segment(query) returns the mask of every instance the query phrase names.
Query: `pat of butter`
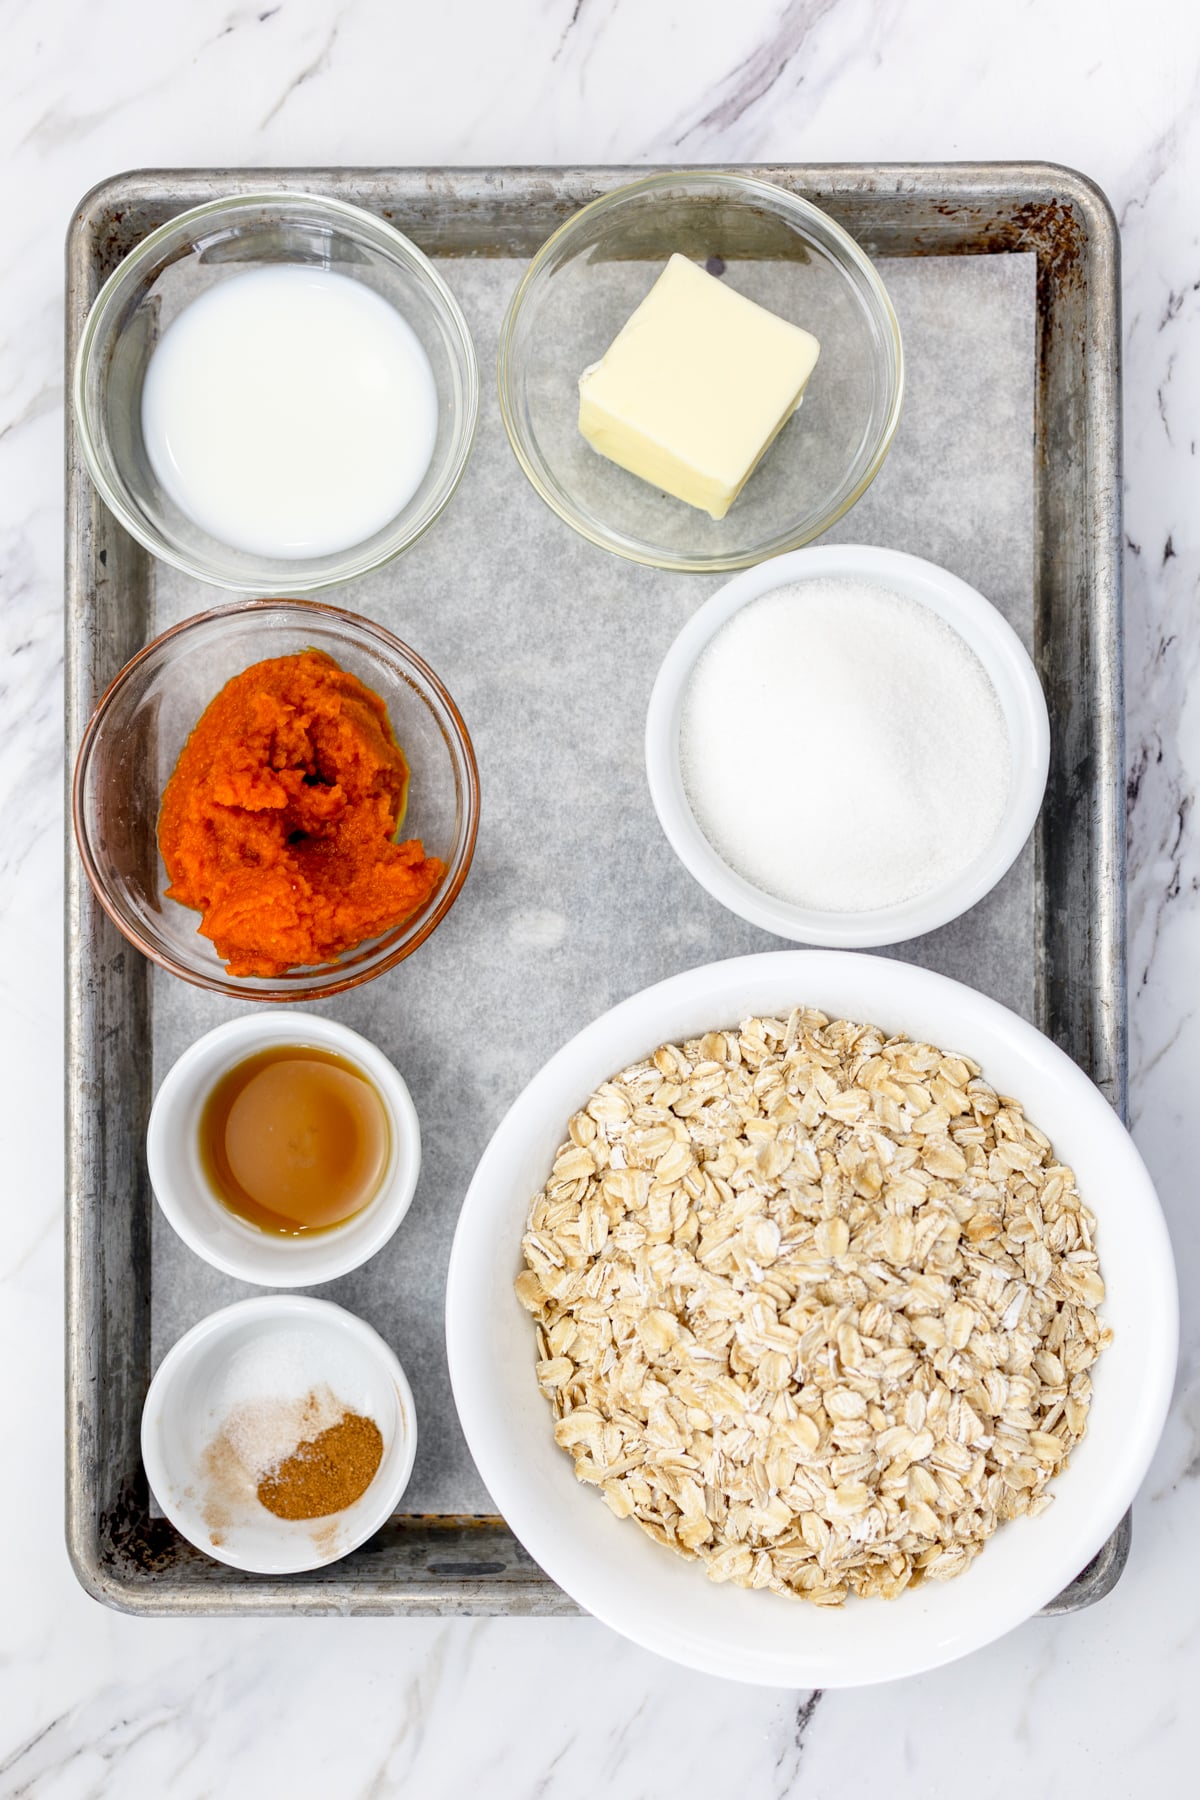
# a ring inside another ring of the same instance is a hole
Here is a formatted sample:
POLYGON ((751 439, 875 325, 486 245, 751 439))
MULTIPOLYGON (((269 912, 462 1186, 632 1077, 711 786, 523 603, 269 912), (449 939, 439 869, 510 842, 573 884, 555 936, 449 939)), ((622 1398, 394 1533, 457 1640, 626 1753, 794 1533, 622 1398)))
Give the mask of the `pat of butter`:
POLYGON ((579 429, 599 453, 655 486, 721 520, 780 430, 799 404, 819 354, 818 339, 743 296, 678 253, 674 256, 603 357, 580 376, 579 429))

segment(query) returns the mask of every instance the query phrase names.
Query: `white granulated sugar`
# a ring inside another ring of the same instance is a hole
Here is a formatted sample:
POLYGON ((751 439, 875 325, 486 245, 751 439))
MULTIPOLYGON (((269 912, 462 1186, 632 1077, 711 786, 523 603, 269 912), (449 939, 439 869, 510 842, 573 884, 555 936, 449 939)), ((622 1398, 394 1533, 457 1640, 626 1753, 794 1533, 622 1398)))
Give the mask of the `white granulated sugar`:
POLYGON ((335 1424, 348 1408, 342 1396, 356 1393, 362 1382, 355 1358, 331 1331, 263 1329, 238 1346, 221 1371, 209 1394, 209 1418, 249 1475, 256 1479, 295 1449, 297 1443, 335 1424))
POLYGON ((328 1378, 331 1347, 335 1342, 329 1333, 302 1329, 264 1328, 240 1342, 221 1369, 213 1400, 219 1411, 246 1402, 264 1400, 302 1400, 316 1383, 328 1378))
POLYGON ((1009 793, 1011 758, 1006 726, 994 688, 981 662, 959 634, 929 608, 889 589, 859 580, 817 579, 787 585, 745 606, 717 633, 698 661, 685 694, 680 743, 684 787, 696 821, 723 861, 762 890, 799 907, 857 914, 895 905, 945 885, 984 852, 1000 825, 1009 793))

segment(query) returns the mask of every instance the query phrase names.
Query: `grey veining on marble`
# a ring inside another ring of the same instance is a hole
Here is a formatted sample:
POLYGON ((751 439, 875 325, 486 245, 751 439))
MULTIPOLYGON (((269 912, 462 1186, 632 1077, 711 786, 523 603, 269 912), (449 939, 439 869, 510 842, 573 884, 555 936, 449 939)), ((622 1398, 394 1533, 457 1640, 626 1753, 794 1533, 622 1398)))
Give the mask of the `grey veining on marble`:
POLYGON ((348 1800, 690 1795, 915 1800, 960 1794, 965 1770, 979 1796, 1184 1796, 1195 1768, 1193 1699, 1200 1679, 1200 1585, 1191 1579, 1200 1513, 1200 1107, 1200 861, 1193 801, 1200 772, 1200 518, 1196 503, 1200 400, 1200 18, 1186 0, 1146 0, 1135 10, 1071 0, 950 7, 936 0, 661 0, 637 8, 621 0, 454 0, 420 11, 376 0, 85 6, 78 0, 43 6, 6 7, 0 97, 8 236, 0 281, 0 686, 6 709, 0 756, 6 830, 0 844, 8 1224, 0 1249, 0 1345, 9 1374, 3 1504, 11 1554, 0 1628, 0 1794, 55 1800, 337 1793, 348 1800), (61 240, 72 205, 89 185, 119 168, 147 165, 955 158, 1054 158, 1094 174, 1112 197, 1124 238, 1132 1104, 1136 1136, 1161 1190, 1179 1257, 1185 1332, 1175 1413, 1141 1498, 1130 1569, 1109 1602, 1075 1619, 1034 1622, 964 1664, 895 1688, 822 1697, 739 1690, 657 1663, 590 1621, 296 1621, 228 1624, 126 1621, 87 1602, 68 1571, 60 1540, 60 449, 61 240))

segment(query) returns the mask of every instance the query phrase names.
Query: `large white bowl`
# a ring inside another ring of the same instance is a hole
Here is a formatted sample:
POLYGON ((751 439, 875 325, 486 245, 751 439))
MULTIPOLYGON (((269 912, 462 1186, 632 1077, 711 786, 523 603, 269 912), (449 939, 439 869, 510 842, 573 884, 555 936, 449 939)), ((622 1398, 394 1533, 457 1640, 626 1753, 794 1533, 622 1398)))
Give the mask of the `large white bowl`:
POLYGON ((1165 1420, 1177 1355, 1177 1296, 1170 1242, 1151 1181, 1130 1138, 1106 1100, 1064 1053, 1015 1014, 959 983, 903 962, 844 952, 791 950, 705 965, 642 991, 598 1019, 552 1057, 511 1108, 487 1148, 466 1197, 454 1242, 446 1294, 449 1367, 462 1427, 482 1478, 509 1525, 537 1562, 580 1605, 636 1642, 695 1669, 742 1680, 785 1687, 850 1686, 905 1676, 944 1664, 999 1637, 1038 1611, 1084 1567, 1118 1523, 1144 1477, 1165 1420), (1088 1430, 1044 1515, 1004 1525, 965 1574, 944 1585, 928 1584, 893 1601, 853 1601, 835 1610, 711 1583, 698 1565, 678 1558, 608 1511, 594 1490, 577 1483, 570 1460, 554 1443, 549 1409, 536 1384, 533 1327, 511 1291, 529 1200, 544 1181, 569 1116, 601 1080, 658 1046, 758 1014, 783 1014, 796 1003, 903 1032, 975 1058, 996 1088, 1018 1098, 1076 1172, 1081 1193, 1095 1214, 1113 1343, 1098 1362, 1088 1430))
POLYGON ((823 545, 775 557, 739 574, 710 596, 684 626, 664 658, 648 706, 645 740, 647 777, 653 803, 667 839, 691 875, 719 902, 746 920, 791 941, 862 949, 907 941, 950 922, 981 900, 1011 867, 1032 831, 1044 796, 1049 764, 1050 730, 1046 702, 1032 661, 1012 627, 985 597, 950 571, 910 554, 875 546, 823 545), (1005 723, 1011 758, 1008 798, 994 836, 978 855, 949 879, 906 900, 868 911, 842 912, 797 906, 760 888, 727 864, 705 835, 690 806, 684 785, 679 744, 685 699, 694 667, 711 640, 735 613, 768 593, 797 582, 828 579, 855 580, 883 587, 931 610, 949 625, 977 656, 993 686, 1005 723))

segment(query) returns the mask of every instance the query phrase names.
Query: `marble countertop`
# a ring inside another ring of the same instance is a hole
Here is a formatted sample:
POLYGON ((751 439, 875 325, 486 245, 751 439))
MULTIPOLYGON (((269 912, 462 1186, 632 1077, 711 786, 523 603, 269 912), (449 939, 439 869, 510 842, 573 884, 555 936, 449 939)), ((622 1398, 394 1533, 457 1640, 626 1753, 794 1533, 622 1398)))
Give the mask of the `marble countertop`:
POLYGON ((1200 548, 1196 445, 1200 425, 1200 14, 1189 0, 976 0, 508 0, 449 0, 422 10, 385 0, 196 0, 178 9, 136 0, 11 0, 4 7, 0 91, 8 249, 0 269, 0 758, 3 1057, 7 1229, 0 1244, 0 1353, 8 1373, 0 1503, 7 1549, 0 1619, 0 1794, 48 1800, 330 1795, 342 1800, 689 1796, 926 1797, 1182 1795, 1194 1791, 1194 1697, 1200 1686, 1200 1308, 1200 1123, 1190 1072, 1200 1065, 1200 854, 1191 814, 1200 761, 1200 548), (1136 1508, 1134 1553, 1116 1593, 1092 1612, 1033 1623, 948 1670, 884 1689, 816 1694, 746 1689, 687 1673, 628 1646, 594 1621, 138 1621, 104 1611, 77 1588, 63 1551, 61 1519, 61 244, 75 200, 96 181, 127 166, 947 159, 1051 159, 1080 167, 1109 192, 1124 235, 1131 1018, 1134 1131, 1164 1198, 1180 1264, 1184 1333, 1175 1411, 1136 1508))

